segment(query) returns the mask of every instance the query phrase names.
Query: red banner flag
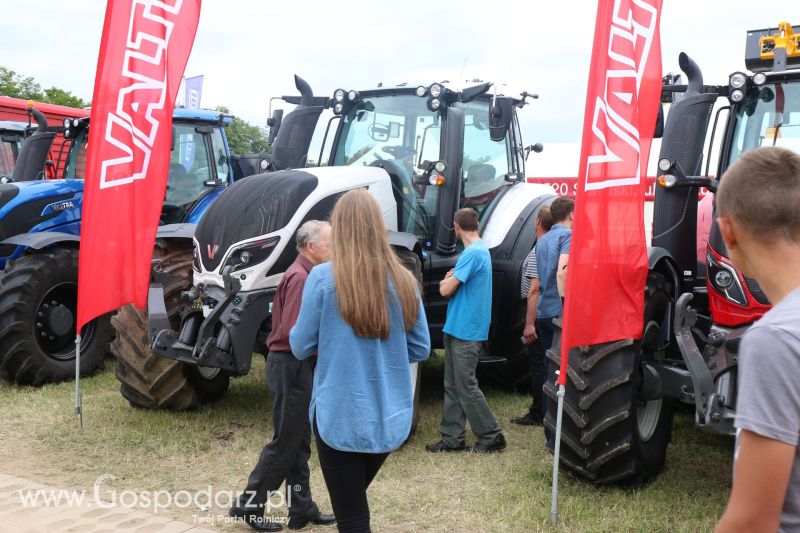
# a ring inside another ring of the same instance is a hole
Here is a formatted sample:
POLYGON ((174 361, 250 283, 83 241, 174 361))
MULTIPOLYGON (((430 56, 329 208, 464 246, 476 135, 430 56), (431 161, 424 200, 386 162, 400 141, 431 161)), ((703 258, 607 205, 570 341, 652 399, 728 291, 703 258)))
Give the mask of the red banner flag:
POLYGON ((643 218, 648 157, 659 105, 661 89, 661 61, 659 27, 661 0, 600 0, 598 8, 585 114, 580 166, 564 308, 560 384, 565 384, 568 348, 628 338, 639 338, 642 332, 644 291, 648 269, 643 218))
POLYGON ((78 328, 98 316, 131 302, 141 307, 145 306, 152 252, 166 187, 172 139, 172 115, 174 104, 198 25, 201 0, 108 0, 91 109, 82 219, 79 271, 78 328))

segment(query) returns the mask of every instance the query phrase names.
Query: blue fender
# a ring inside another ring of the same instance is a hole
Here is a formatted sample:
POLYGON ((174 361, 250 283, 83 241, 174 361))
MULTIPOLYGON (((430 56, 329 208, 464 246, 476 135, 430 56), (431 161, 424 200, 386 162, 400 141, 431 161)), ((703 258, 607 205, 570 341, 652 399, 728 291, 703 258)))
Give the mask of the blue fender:
POLYGON ((11 237, 0 242, 0 245, 9 244, 36 249, 41 249, 59 243, 80 243, 80 236, 69 233, 49 231, 43 232, 22 234, 11 237))

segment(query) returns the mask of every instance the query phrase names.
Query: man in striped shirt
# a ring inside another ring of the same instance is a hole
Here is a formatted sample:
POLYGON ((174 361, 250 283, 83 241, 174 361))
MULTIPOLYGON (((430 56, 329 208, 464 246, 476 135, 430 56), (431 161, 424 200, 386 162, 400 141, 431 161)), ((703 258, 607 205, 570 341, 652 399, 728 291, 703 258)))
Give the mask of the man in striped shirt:
MULTIPOLYGON (((527 300, 527 308, 525 326, 523 333, 523 338, 527 347, 531 380, 531 387, 532 403, 527 414, 521 417, 512 419, 512 423, 520 425, 542 425, 544 413, 543 393, 542 388, 546 377, 545 373, 546 367, 545 360, 547 347, 538 337, 535 326, 536 313, 539 296, 541 291, 538 276, 535 249, 535 245, 523 263, 521 286, 521 297, 527 300)), ((537 241, 552 227, 553 223, 552 217, 548 206, 542 206, 537 215, 535 228, 537 241)))

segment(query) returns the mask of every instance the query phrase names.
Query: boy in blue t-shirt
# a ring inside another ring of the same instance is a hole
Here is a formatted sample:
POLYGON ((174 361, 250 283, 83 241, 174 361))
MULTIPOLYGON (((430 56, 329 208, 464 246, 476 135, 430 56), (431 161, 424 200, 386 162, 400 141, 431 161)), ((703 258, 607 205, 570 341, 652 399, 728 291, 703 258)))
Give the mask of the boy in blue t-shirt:
POLYGON ((466 451, 466 420, 478 438, 471 450, 477 452, 495 452, 506 448, 506 441, 479 387, 475 373, 482 344, 488 337, 491 314, 492 284, 492 266, 489 252, 478 235, 478 215, 472 208, 464 208, 456 212, 454 219, 455 232, 465 247, 455 266, 440 283, 440 295, 450 299, 444 328, 445 368, 444 384, 445 396, 440 430, 443 440, 425 447, 430 452, 466 451))

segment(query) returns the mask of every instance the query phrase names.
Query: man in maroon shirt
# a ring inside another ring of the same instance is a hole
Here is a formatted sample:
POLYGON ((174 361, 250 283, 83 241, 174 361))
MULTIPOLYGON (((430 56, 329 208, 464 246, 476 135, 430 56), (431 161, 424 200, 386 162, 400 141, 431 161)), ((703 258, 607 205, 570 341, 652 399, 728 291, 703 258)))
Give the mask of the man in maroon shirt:
POLYGON ((281 525, 264 516, 264 503, 286 482, 286 500, 289 507, 288 528, 300 529, 310 522, 316 524, 331 524, 335 522, 334 515, 322 515, 311 497, 308 466, 311 432, 308 414, 312 388, 313 364, 312 359, 298 360, 291 354, 289 342, 289 333, 299 314, 303 290, 309 271, 316 265, 328 260, 330 231, 330 223, 313 220, 305 223, 299 228, 296 237, 298 257, 286 271, 278 287, 272 306, 272 330, 267 340, 268 352, 266 370, 267 382, 273 401, 273 439, 263 448, 257 463, 249 477, 246 489, 231 510, 231 516, 242 519, 257 531, 281 531, 281 525))

